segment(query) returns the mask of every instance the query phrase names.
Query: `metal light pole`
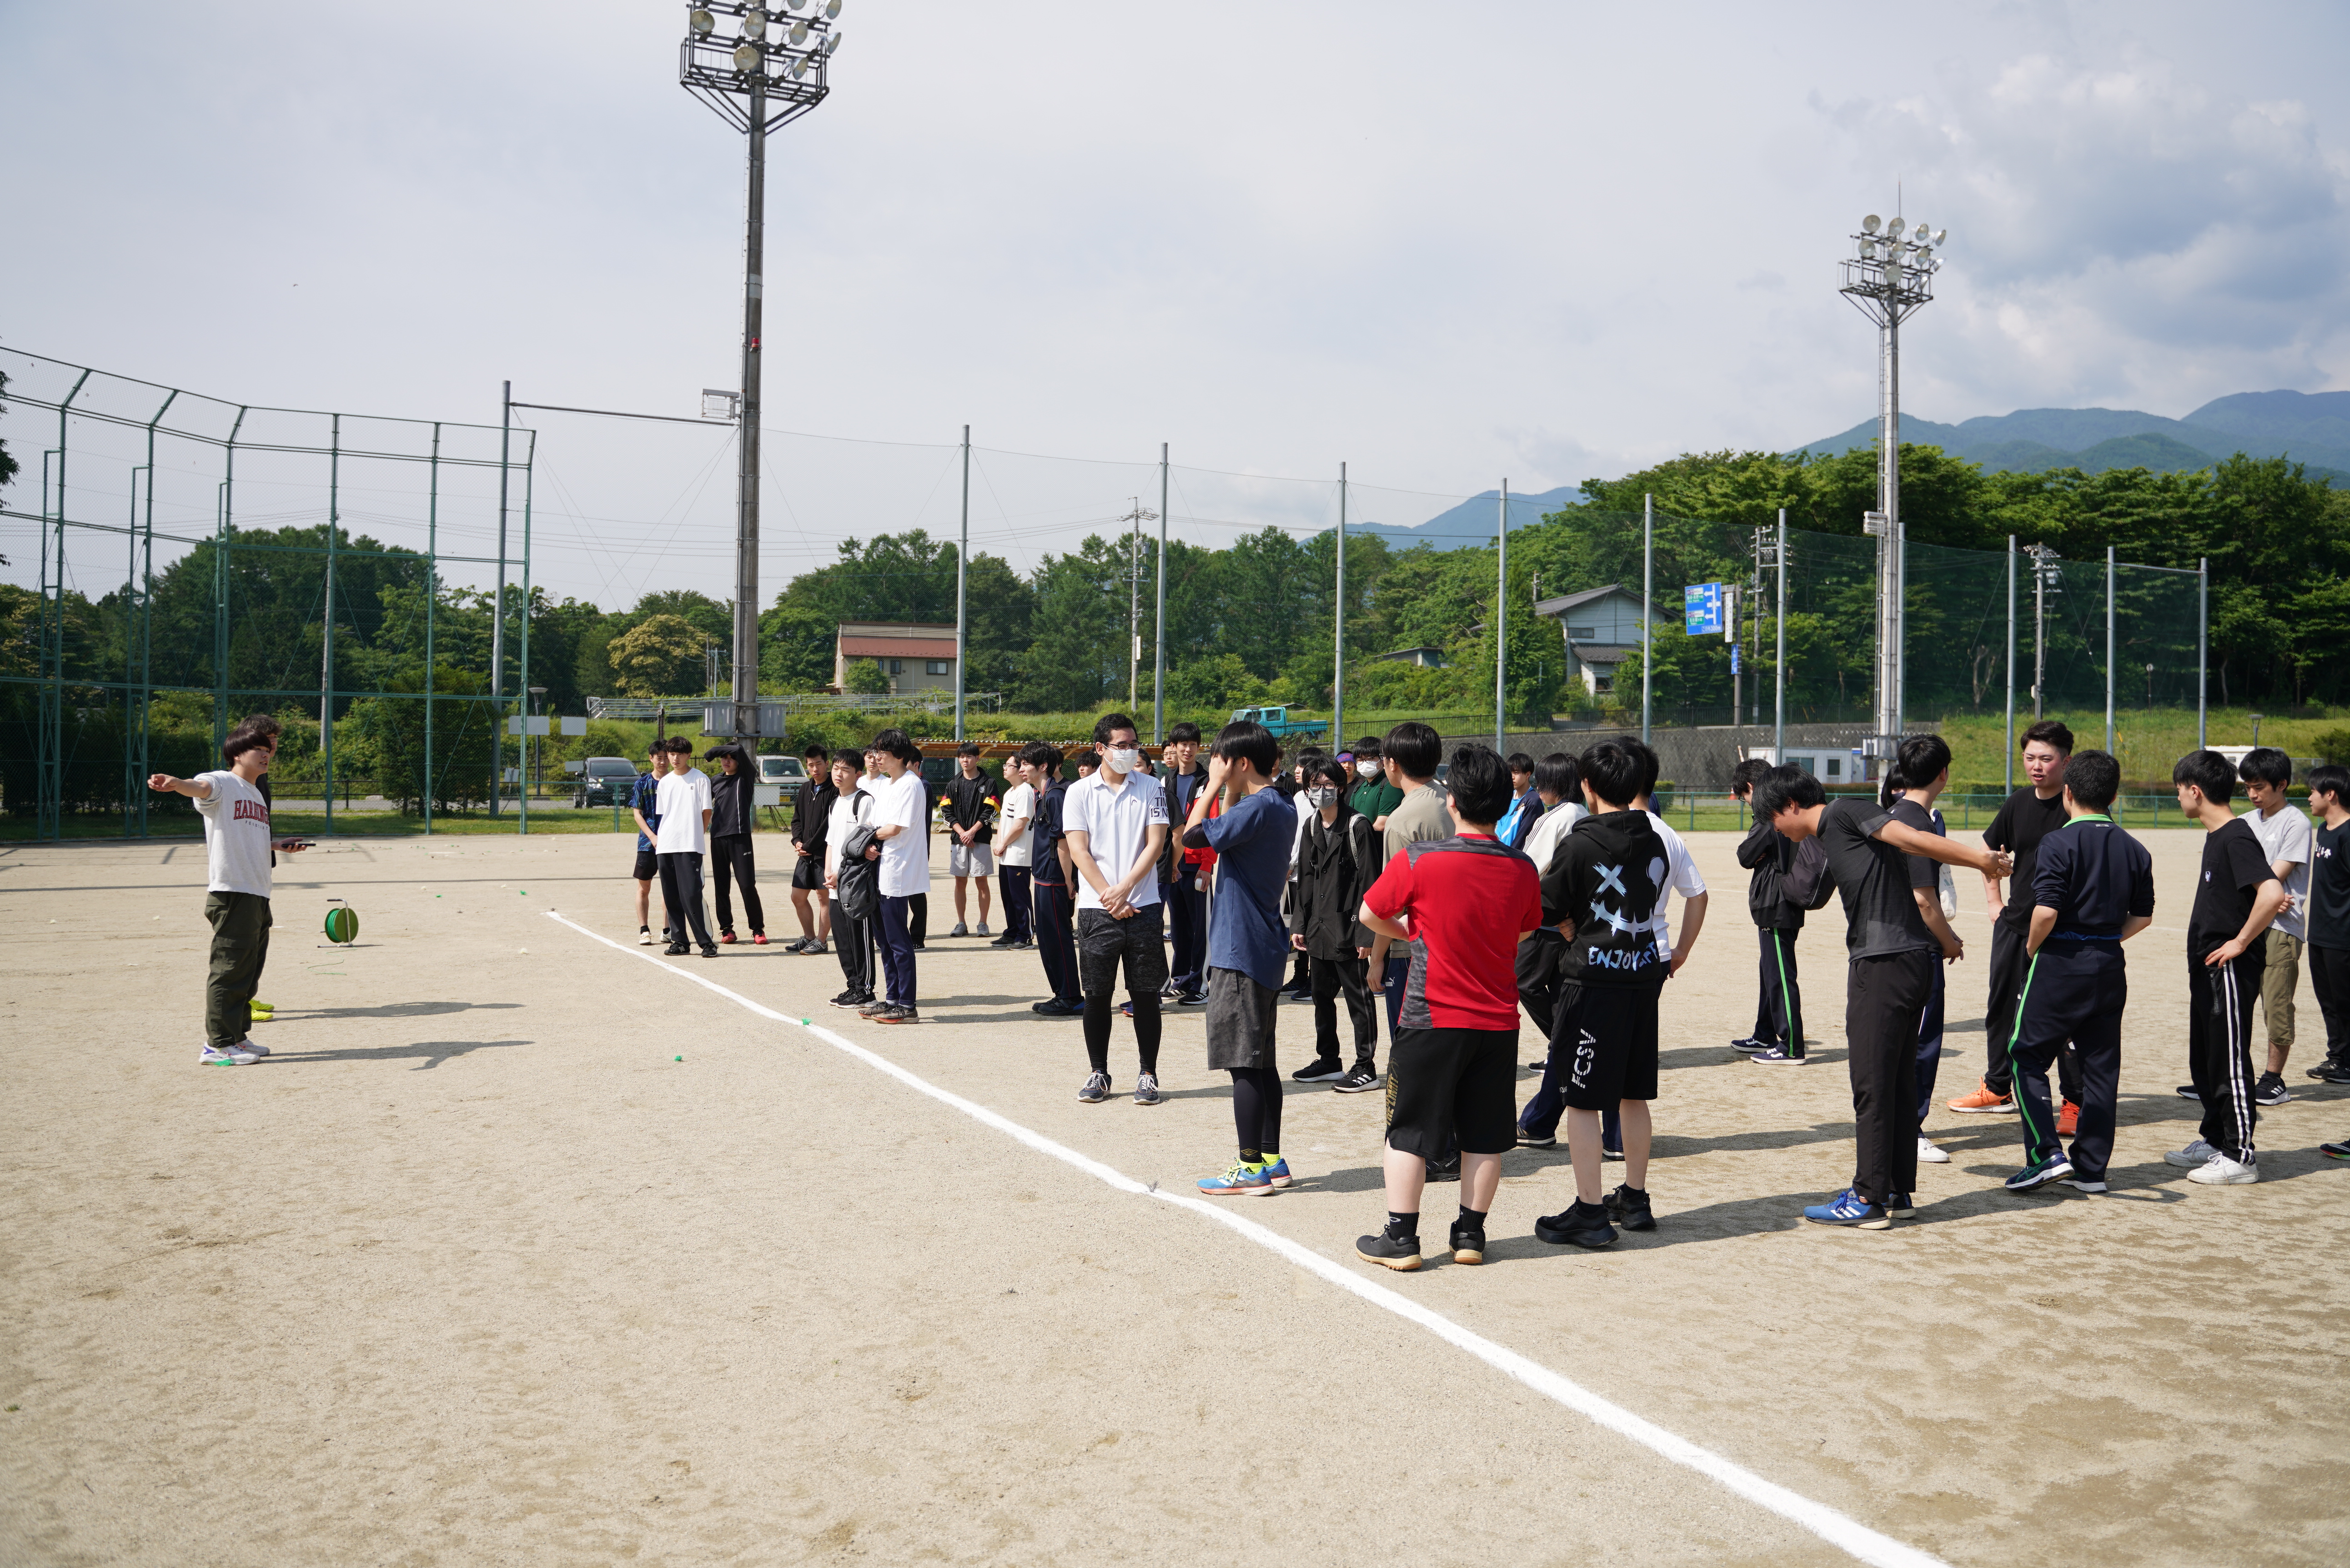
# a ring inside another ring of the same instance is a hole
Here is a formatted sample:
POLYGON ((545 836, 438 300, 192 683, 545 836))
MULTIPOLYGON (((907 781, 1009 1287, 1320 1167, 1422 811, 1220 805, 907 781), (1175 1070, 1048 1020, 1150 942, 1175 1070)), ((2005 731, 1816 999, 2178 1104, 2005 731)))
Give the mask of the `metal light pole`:
POLYGON ((2198 707, 2198 749, 2208 747, 2208 621, 2209 581, 2208 558, 2199 558, 2198 707))
POLYGON ((1347 512, 1347 463, 1341 462, 1338 490, 1338 518, 1336 540, 1334 601, 1334 659, 1332 749, 1334 756, 1346 749, 1344 718, 1344 683, 1346 677, 1346 660, 1344 642, 1345 558, 1347 512))
POLYGON ((1878 503, 1867 530, 1878 537, 1878 588, 1875 726, 1887 754, 1901 736, 1906 541, 1899 513, 1898 331, 1901 322, 1931 299, 1931 276, 1939 265, 1933 253, 1947 239, 1947 231, 1933 233, 1922 223, 1913 230, 1898 215, 1889 225, 1874 213, 1863 219, 1855 255, 1842 262, 1842 293, 1880 327, 1880 380, 1878 503))
POLYGON ((1773 766, 1785 766, 1786 639, 1788 541, 1785 508, 1778 510, 1776 563, 1778 575, 1776 628, 1774 741, 1773 766))
POLYGON ((2113 753, 2115 738, 2115 664, 2116 628, 2116 569, 2115 546, 2109 545, 2107 549, 2106 595, 2106 750, 2109 755, 2113 753))
POLYGON ((842 36, 832 26, 842 0, 779 0, 788 12, 772 12, 762 5, 707 0, 689 6, 688 31, 681 47, 680 84, 746 134, 748 159, 741 390, 738 410, 738 495, 731 734, 754 739, 761 733, 757 703, 759 579, 759 466, 765 137, 770 130, 814 109, 828 94, 827 63, 842 36), (720 16, 739 17, 738 36, 729 42, 716 37, 720 16), (782 27, 781 36, 770 42, 770 26, 782 27))
POLYGON ((2016 553, 2015 537, 2009 535, 2007 555, 2007 638, 2006 659, 2005 789, 2013 792, 2015 750, 2014 715, 2015 701, 2014 669, 2016 648, 2016 553))
POLYGON ((1497 565, 1497 590, 1493 614, 1496 649, 1495 687, 1495 751, 1504 752, 1506 687, 1506 612, 1508 601, 1506 557, 1509 492, 1506 478, 1500 485, 1497 565))
POLYGON ((1653 494, 1644 494, 1643 602, 1642 612, 1642 684, 1641 740, 1645 745, 1651 738, 1653 644, 1652 630, 1653 566, 1653 494))
POLYGON ((1166 674, 1165 599, 1168 528, 1168 503, 1169 484, 1168 443, 1162 442, 1161 469, 1161 499, 1155 598, 1154 632, 1155 655, 1154 670, 1154 743, 1164 744, 1166 735, 1164 690, 1166 674))
POLYGON ((969 488, 971 450, 970 425, 963 426, 961 522, 959 535, 956 587, 956 645, 954 672, 955 687, 955 739, 960 743, 965 737, 965 712, 967 647, 967 578, 969 488))

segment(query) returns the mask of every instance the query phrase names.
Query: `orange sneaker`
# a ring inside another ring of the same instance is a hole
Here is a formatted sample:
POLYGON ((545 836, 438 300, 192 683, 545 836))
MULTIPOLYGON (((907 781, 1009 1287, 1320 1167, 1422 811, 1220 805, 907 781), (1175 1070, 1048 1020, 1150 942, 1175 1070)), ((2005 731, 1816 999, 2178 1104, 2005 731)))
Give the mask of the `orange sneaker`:
POLYGON ((2013 1113, 2016 1108, 2012 1095, 1997 1095, 1980 1083, 1977 1089, 1965 1096, 1947 1101, 1947 1107, 1951 1111, 1965 1114, 1985 1114, 2013 1113))
POLYGON ((2071 1137, 2076 1133, 2080 1108, 2077 1104, 2065 1100, 2060 1106, 2056 1122, 2056 1132, 2059 1137, 2071 1137))

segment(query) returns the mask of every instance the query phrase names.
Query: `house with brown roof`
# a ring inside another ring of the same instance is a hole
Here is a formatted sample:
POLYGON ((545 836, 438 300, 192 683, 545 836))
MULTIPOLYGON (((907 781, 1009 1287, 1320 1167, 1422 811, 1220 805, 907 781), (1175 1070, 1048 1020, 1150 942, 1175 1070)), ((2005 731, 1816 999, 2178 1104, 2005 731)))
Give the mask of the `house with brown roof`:
POLYGON ((955 685, 956 628, 952 624, 855 622, 840 622, 838 628, 832 690, 843 691, 847 664, 862 659, 874 659, 889 680, 892 696, 927 691, 952 691, 955 685))

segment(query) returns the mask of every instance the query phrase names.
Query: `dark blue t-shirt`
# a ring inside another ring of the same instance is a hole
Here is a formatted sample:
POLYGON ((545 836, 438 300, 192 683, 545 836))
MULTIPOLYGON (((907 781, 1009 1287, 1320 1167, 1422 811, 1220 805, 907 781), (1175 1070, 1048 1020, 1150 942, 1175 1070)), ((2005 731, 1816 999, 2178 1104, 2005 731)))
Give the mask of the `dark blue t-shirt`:
POLYGON ((1032 836, 1032 881, 1057 887, 1064 884, 1057 846, 1065 836, 1063 814, 1066 789, 1066 783, 1056 778, 1037 794, 1032 836))
POLYGON ((1263 788, 1201 825, 1211 848, 1218 854, 1215 896, 1210 913, 1208 966, 1240 971, 1267 989, 1279 989, 1287 971, 1291 947, 1280 905, 1288 876, 1290 850, 1297 825, 1294 804, 1271 787, 1263 788))
MULTIPOLYGON (((633 810, 641 814, 646 824, 657 830, 660 816, 657 809, 659 782, 650 772, 639 774, 633 791, 630 803, 633 810)), ((641 830, 638 836, 637 847, 640 853, 651 853, 655 846, 641 830)))
POLYGON ((2150 854, 2135 838, 2101 815, 2074 818, 2039 840, 2033 883, 2033 904, 2057 911, 2052 936, 2118 940, 2127 918, 2152 916, 2155 898, 2150 854))

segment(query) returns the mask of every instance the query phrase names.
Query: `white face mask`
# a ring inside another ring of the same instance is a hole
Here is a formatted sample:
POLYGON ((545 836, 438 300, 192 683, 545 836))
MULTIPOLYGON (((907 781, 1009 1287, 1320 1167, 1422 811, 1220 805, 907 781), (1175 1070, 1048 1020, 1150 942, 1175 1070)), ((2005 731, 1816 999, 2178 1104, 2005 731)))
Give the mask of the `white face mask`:
POLYGON ((1356 771, 1360 777, 1367 780, 1378 774, 1381 771, 1381 764, 1376 762, 1359 761, 1356 764, 1356 771))
POLYGON ((1335 806, 1337 803, 1338 792, 1335 787, 1320 786, 1310 789, 1307 793, 1310 803, 1318 809, 1335 806))
POLYGON ((1141 754, 1139 749, 1129 748, 1111 748, 1106 752, 1106 760, 1110 768, 1122 774, 1133 773, 1139 770, 1141 761, 1141 754))

